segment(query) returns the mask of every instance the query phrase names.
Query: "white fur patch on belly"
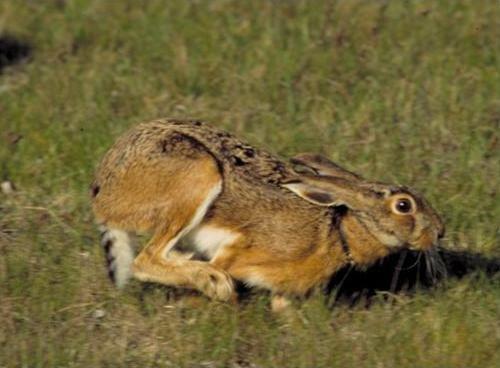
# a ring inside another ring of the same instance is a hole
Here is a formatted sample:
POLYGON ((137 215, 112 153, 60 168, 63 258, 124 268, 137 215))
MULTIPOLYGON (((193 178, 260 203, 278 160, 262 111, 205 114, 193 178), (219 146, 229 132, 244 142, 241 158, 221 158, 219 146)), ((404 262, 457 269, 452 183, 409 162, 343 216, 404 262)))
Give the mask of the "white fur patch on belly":
POLYGON ((203 225, 196 228, 188 234, 186 236, 183 242, 185 246, 202 255, 209 260, 215 257, 218 251, 224 247, 233 243, 240 237, 239 233, 223 228, 207 225, 203 225))

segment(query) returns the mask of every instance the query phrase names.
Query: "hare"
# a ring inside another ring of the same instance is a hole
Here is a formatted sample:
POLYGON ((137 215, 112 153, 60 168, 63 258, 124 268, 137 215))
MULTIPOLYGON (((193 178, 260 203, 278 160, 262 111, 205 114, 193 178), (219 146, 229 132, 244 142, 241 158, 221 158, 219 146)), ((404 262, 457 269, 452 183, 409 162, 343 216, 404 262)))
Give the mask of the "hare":
POLYGON ((131 276, 139 280, 195 289, 214 299, 228 301, 235 297, 233 280, 269 290, 276 295, 303 295, 330 278, 337 270, 349 264, 361 269, 403 247, 425 251, 433 248, 444 233, 443 222, 435 211, 422 197, 405 187, 370 182, 319 155, 309 154, 300 155, 286 163, 204 122, 165 119, 140 124, 121 136, 105 156, 97 170, 92 187, 92 209, 103 230, 103 242, 107 256, 109 275, 118 287, 123 287, 131 276), (151 232, 153 237, 135 258, 135 232, 151 232))

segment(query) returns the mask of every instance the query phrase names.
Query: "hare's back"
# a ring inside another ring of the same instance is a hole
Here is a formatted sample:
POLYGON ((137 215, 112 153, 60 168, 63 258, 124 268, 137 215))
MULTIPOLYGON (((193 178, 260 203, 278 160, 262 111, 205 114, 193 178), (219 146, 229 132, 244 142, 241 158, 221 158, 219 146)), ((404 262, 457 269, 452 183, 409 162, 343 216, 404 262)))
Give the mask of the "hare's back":
POLYGON ((248 180, 259 181, 265 184, 270 184, 276 186, 285 178, 293 174, 288 165, 276 157, 265 150, 260 149, 238 138, 232 134, 215 127, 205 122, 189 120, 160 120, 147 124, 153 129, 168 131, 169 133, 174 132, 187 140, 191 140, 203 146, 214 158, 218 163, 226 176, 235 174, 240 177, 244 177, 248 180))

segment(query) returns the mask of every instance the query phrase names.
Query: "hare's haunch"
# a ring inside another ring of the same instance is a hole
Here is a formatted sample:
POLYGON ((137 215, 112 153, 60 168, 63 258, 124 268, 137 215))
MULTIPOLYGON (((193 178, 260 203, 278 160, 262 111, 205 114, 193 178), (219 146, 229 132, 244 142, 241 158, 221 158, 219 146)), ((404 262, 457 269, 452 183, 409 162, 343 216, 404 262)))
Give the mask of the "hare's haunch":
POLYGON ((444 228, 439 216, 423 198, 407 188, 370 182, 319 155, 305 154, 297 156, 288 163, 241 141, 230 134, 198 121, 159 120, 138 125, 123 135, 106 154, 97 171, 92 187, 92 206, 98 222, 103 226, 103 244, 106 250, 110 275, 118 286, 123 286, 131 275, 140 280, 196 289, 213 298, 226 301, 234 296, 233 279, 277 293, 301 295, 327 280, 348 262, 362 269, 401 247, 423 250, 431 249, 443 234, 444 228), (136 231, 152 232, 152 238, 135 259, 133 245, 136 231))

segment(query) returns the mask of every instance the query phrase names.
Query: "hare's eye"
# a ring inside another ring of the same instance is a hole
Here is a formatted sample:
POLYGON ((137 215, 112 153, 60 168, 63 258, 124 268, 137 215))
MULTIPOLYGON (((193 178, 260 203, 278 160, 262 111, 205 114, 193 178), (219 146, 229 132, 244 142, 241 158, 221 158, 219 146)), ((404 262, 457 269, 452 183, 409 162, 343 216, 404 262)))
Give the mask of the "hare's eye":
POLYGON ((395 208, 397 212, 405 214, 410 212, 413 210, 412 203, 409 199, 405 198, 401 198, 403 199, 398 199, 395 204, 395 208))

